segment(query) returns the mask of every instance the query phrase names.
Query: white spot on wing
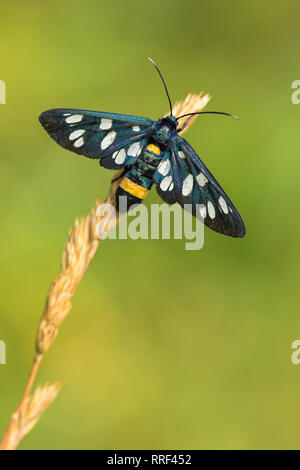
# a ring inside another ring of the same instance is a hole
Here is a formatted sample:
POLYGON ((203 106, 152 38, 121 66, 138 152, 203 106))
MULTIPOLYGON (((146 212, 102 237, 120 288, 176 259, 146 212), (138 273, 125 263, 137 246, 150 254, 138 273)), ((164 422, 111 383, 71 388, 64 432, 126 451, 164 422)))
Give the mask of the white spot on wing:
POLYGON ((172 180, 172 176, 168 176, 166 177, 161 181, 160 186, 160 187, 162 191, 166 191, 173 182, 172 180))
POLYGON ((171 185, 170 185, 168 190, 171 191, 172 191, 174 187, 174 183, 172 181, 171 185))
POLYGON ((74 140, 78 138, 83 135, 86 131, 83 129, 80 129, 76 130, 70 133, 69 138, 69 140, 74 140))
POLYGON ((182 153, 184 152, 180 150, 179 152, 178 150, 178 154, 179 158, 184 159, 185 157, 184 153, 182 153))
POLYGON ((101 143, 101 149, 103 150, 110 146, 113 142, 116 136, 116 132, 115 131, 111 131, 105 136, 101 143))
POLYGON ((197 178, 196 176, 197 181, 201 187, 205 186, 207 184, 208 180, 205 175, 201 172, 197 175, 197 178))
POLYGON ((140 131, 140 126, 133 126, 132 129, 135 133, 136 132, 140 131))
POLYGON ((170 169, 170 160, 168 159, 166 160, 161 162, 158 167, 158 171, 161 175, 166 176, 168 173, 170 169))
POLYGON ((182 194, 183 196, 187 196, 192 192, 193 186, 193 176, 194 175, 190 174, 184 179, 182 189, 182 194))
POLYGON ((208 201, 207 205, 208 213, 210 218, 213 219, 215 218, 215 209, 211 201, 208 201))
POLYGON ((201 204, 199 208, 199 212, 201 217, 204 219, 206 217, 207 213, 206 206, 203 204, 201 204))
POLYGON ((117 164, 122 164, 125 160, 126 156, 126 152, 124 148, 121 149, 121 150, 114 152, 113 157, 113 158, 117 164))
POLYGON ((221 208, 224 213, 227 214, 229 212, 228 207, 226 202, 222 196, 220 196, 218 201, 221 208))
POLYGON ((74 147, 78 148, 82 146, 83 146, 84 142, 84 138, 82 137, 81 137, 74 142, 74 147))
POLYGON ((75 123, 79 122, 83 119, 83 115, 81 114, 76 114, 68 116, 65 120, 65 122, 69 124, 71 123, 75 123))
POLYGON ((107 130, 111 128, 112 126, 112 121, 111 119, 103 118, 101 120, 100 127, 98 127, 102 130, 107 130))
POLYGON ((129 147, 128 152, 127 151, 128 156, 137 157, 140 153, 142 149, 140 142, 135 142, 129 147))

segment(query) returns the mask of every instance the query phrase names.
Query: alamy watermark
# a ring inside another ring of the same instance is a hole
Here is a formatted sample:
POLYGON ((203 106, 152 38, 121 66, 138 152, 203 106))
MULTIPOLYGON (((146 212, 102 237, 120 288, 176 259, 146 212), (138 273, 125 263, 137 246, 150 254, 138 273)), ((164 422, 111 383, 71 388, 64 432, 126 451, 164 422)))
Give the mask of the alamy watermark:
POLYGON ((291 88, 296 90, 292 93, 291 97, 291 100, 293 104, 299 104, 300 102, 300 80, 294 80, 292 83, 291 88))
POLYGON ((6 83, 2 80, 0 80, 0 104, 6 104, 6 83))
POLYGON ((204 244, 204 226, 200 215, 202 210, 205 206, 201 205, 196 205, 196 212, 200 216, 197 218, 192 215, 192 205, 188 204, 184 206, 184 212, 178 204, 171 205, 165 204, 151 204, 149 208, 143 204, 135 205, 128 213, 126 210, 126 196, 121 196, 119 205, 122 216, 120 223, 115 230, 117 214, 115 207, 111 204, 100 204, 97 209, 96 215, 102 217, 96 228, 98 238, 121 239, 131 239, 135 240, 140 239, 185 239, 185 250, 199 250, 203 248, 204 244))
POLYGON ((295 350, 292 354, 291 357, 291 362, 295 365, 299 365, 300 363, 300 340, 294 340, 291 346, 291 348, 295 350))
POLYGON ((6 345, 4 341, 0 340, 0 365, 2 364, 6 364, 6 345))

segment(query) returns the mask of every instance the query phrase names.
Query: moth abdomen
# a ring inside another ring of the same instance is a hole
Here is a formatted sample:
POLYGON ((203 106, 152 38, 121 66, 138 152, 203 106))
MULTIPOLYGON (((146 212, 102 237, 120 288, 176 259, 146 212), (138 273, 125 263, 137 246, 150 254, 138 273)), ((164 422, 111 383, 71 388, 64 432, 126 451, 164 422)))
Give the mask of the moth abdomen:
MULTIPOLYGON (((128 212, 134 205, 139 204, 143 201, 143 198, 139 197, 136 196, 125 189, 120 185, 117 189, 116 194, 116 208, 118 212, 122 214, 123 213, 128 212)), ((146 193, 144 197, 146 197, 146 193)))
POLYGON ((127 212, 133 205, 141 203, 145 197, 146 197, 154 182, 153 176, 160 161, 160 148, 153 144, 149 144, 144 150, 137 163, 125 171, 125 172, 116 193, 116 207, 119 213, 127 212))

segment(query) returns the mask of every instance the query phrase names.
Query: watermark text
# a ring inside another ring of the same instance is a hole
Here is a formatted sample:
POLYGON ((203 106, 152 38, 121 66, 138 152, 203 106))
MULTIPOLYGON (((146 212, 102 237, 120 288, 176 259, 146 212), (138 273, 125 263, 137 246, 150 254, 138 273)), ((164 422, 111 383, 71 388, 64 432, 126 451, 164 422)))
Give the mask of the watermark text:
POLYGON ((294 80, 292 83, 291 88, 296 90, 292 93, 291 97, 291 100, 293 104, 299 104, 300 102, 300 80, 294 80))
POLYGON ((300 364, 300 340, 294 340, 291 346, 291 348, 295 350, 292 354, 291 357, 291 362, 295 365, 296 365, 300 364))
POLYGON ((2 364, 6 364, 6 345, 4 341, 0 340, 0 365, 2 364))
MULTIPOLYGON (((149 208, 143 204, 137 204, 127 212, 126 207, 121 210, 120 223, 116 229, 118 217, 115 207, 111 204, 100 204, 97 209, 96 214, 101 219, 96 228, 97 235, 99 239, 107 238, 112 239, 130 239, 134 240, 141 239, 181 239, 185 239, 185 250, 199 250, 203 248, 204 242, 204 226, 201 217, 194 217, 192 214, 192 205, 188 204, 184 206, 184 212, 178 204, 171 205, 165 204, 152 204, 149 208)), ((200 209, 203 205, 197 205, 196 210, 200 215, 200 209)), ((126 204, 126 196, 120 204, 121 209, 122 203, 126 204)))
POLYGON ((0 80, 0 104, 6 104, 6 85, 4 81, 2 80, 0 80))

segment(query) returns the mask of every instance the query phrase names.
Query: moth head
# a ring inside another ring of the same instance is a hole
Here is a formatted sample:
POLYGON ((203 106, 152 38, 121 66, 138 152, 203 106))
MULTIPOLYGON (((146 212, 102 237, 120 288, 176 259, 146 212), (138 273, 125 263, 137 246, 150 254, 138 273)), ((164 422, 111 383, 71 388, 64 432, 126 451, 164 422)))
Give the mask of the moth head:
POLYGON ((157 129, 155 133, 155 138, 159 144, 167 144, 168 142, 171 138, 173 134, 176 130, 177 124, 176 118, 172 116, 168 116, 167 118, 164 118, 159 121, 157 129))

